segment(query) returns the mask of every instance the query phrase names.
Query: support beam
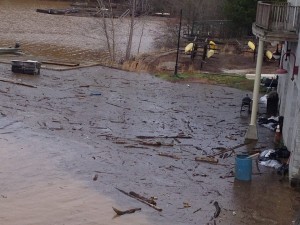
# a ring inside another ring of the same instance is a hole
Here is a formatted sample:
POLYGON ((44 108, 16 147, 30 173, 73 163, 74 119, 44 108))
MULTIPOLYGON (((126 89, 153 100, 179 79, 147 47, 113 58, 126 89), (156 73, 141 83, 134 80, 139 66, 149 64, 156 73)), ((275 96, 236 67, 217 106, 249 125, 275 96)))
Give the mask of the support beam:
POLYGON ((253 94, 252 110, 251 115, 251 120, 246 134, 245 139, 254 140, 258 140, 257 129, 256 125, 256 121, 258 109, 259 91, 260 87, 261 73, 262 68, 263 56, 264 43, 262 39, 259 39, 258 53, 257 55, 256 72, 254 85, 253 94))

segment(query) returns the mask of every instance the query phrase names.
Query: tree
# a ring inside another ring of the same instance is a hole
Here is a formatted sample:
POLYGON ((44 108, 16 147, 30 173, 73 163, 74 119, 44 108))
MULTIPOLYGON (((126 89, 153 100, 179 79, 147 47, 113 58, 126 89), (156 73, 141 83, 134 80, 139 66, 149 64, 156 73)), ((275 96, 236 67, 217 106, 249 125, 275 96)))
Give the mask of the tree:
POLYGON ((232 21, 233 24, 235 29, 246 29, 250 31, 251 31, 252 24, 255 20, 256 12, 256 8, 258 0, 227 0, 224 5, 224 12, 228 19, 232 21))
POLYGON ((131 16, 129 32, 128 42, 127 44, 126 51, 125 60, 129 60, 130 59, 132 44, 133 35, 134 27, 135 10, 136 4, 136 0, 131 0, 131 16))
POLYGON ((108 9, 102 0, 97 0, 97 2, 99 6, 99 12, 101 16, 101 28, 105 36, 107 47, 107 49, 109 53, 111 61, 114 62, 116 59, 116 54, 115 35, 115 23, 113 17, 111 2, 110 0, 108 2, 108 9))

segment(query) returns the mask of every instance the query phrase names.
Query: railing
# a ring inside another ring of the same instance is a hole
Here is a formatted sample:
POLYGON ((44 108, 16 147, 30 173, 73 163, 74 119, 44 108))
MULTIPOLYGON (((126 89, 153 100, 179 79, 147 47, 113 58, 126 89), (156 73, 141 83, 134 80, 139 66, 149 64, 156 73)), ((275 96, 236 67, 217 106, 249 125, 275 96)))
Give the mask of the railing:
POLYGON ((256 22, 255 21, 256 26, 260 27, 269 31, 282 31, 299 32, 300 24, 300 6, 293 6, 288 3, 274 3, 258 1, 257 7, 256 22))

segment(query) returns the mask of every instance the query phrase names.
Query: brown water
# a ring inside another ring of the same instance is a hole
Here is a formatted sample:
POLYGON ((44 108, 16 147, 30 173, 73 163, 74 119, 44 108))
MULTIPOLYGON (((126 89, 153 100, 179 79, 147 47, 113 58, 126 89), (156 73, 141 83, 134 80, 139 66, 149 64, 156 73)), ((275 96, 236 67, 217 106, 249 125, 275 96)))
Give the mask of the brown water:
MULTIPOLYGON (((0 224, 9 225, 72 224, 122 224, 135 225, 148 224, 165 225, 210 224, 241 225, 292 224, 299 208, 299 193, 290 188, 286 179, 279 183, 280 178, 273 169, 260 167, 262 174, 257 176, 258 170, 253 164, 252 182, 238 182, 232 176, 224 179, 219 177, 229 175, 234 169, 234 156, 224 159, 219 158, 219 165, 195 162, 194 158, 203 154, 216 154, 220 147, 231 147, 243 143, 249 119, 246 115, 240 115, 240 102, 245 93, 234 89, 200 84, 174 84, 163 81, 146 74, 138 74, 98 67, 59 72, 42 69, 40 76, 31 76, 11 74, 9 65, 0 64, 1 77, 20 80, 38 87, 33 88, 0 82, 1 101, 0 138, 1 143, 0 174, 0 224), (147 197, 154 196, 158 197, 157 203, 164 211, 159 212, 117 191, 115 187, 128 191, 134 191, 147 197), (143 211, 115 218, 112 206, 124 210, 141 206, 143 211), (215 210, 212 201, 218 201, 221 208, 221 214, 216 220, 212 219, 215 210), (167 138, 179 134, 191 136, 191 138, 167 138), (158 153, 174 155, 180 159, 162 157, 158 153), (140 135, 153 136, 158 138, 138 139, 140 135), (146 143, 162 142, 162 146, 151 146, 146 143), (184 202, 188 202, 191 207, 184 208, 184 202), (98 174, 98 180, 93 181, 94 174, 98 174)), ((259 131, 260 139, 256 146, 266 150, 272 146, 273 133, 262 127, 259 131)), ((240 153, 248 149, 243 147, 235 151, 240 153)))
MULTIPOLYGON (((100 62, 104 63, 110 60, 105 39, 103 30, 101 29, 102 19, 91 17, 81 17, 58 15, 52 15, 35 12, 37 8, 46 9, 53 8, 58 9, 71 8, 68 2, 40 0, 20 0, 2 1, 0 2, 0 17, 1 21, 0 26, 1 31, 0 36, 0 47, 12 46, 17 42, 19 42, 24 53, 42 59, 50 59, 73 62, 100 62)), ((143 29, 144 34, 142 37, 139 53, 151 51, 153 41, 162 24, 160 20, 145 18, 137 18, 134 32, 132 54, 137 54, 141 35, 143 29)), ((125 52, 128 34, 129 20, 125 18, 123 19, 114 19, 116 35, 116 46, 117 58, 121 58, 125 52)))

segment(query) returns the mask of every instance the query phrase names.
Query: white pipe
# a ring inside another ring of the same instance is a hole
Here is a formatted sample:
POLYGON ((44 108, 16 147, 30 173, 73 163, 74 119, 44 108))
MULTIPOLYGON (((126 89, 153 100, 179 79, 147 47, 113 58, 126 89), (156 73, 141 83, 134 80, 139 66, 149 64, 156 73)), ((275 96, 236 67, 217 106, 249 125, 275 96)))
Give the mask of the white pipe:
POLYGON ((256 124, 256 120, 258 108, 259 92, 260 87, 261 73, 263 58, 263 53, 264 43, 260 38, 259 41, 258 52, 257 56, 256 71, 254 84, 253 95, 253 100, 252 105, 251 120, 248 129, 246 133, 245 139, 252 140, 258 140, 257 129, 256 124))
POLYGON ((263 60, 263 53, 264 43, 260 38, 259 41, 258 52, 257 57, 256 72, 254 85, 253 94, 253 100, 251 118, 250 125, 256 125, 256 120, 258 108, 259 93, 261 77, 262 64, 263 60))

